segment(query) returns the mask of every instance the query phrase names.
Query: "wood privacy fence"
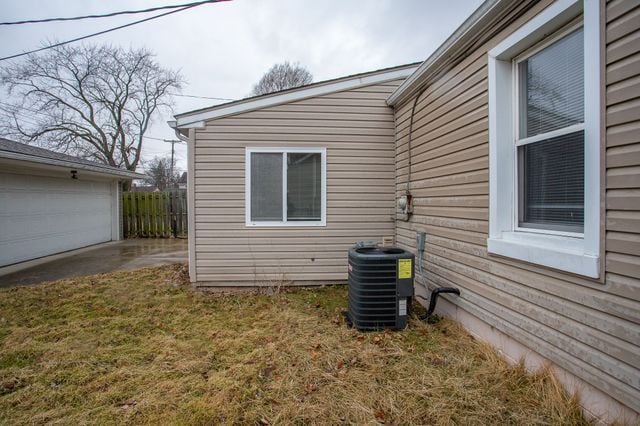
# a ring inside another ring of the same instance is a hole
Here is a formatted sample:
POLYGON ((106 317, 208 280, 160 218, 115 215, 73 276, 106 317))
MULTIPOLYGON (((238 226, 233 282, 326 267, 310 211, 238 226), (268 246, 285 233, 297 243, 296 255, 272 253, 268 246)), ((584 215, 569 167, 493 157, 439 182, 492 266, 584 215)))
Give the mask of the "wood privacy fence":
POLYGON ((187 237, 187 201, 186 190, 174 190, 161 192, 122 192, 123 232, 125 238, 144 237, 167 238, 172 236, 177 237, 187 237))

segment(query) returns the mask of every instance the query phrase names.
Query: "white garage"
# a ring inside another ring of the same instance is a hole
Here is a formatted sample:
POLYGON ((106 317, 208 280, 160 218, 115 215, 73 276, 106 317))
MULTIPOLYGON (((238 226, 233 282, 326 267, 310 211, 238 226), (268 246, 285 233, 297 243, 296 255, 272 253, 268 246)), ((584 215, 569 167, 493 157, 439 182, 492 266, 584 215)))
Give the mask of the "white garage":
POLYGON ((120 188, 123 181, 143 176, 131 172, 0 138, 0 268, 11 265, 101 243, 120 239, 120 188))

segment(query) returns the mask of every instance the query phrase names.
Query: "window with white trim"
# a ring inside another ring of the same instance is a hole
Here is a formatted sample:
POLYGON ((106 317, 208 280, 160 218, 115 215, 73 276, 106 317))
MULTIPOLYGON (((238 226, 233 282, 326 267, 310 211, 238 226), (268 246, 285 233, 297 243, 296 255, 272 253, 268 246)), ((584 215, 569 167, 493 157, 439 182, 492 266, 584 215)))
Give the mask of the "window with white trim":
POLYGON ((488 241, 488 252, 591 277, 599 277, 600 201, 600 14, 598 0, 558 0, 504 40, 489 52, 490 210, 490 233, 488 241))
POLYGON ((322 148, 246 148, 246 226, 324 226, 326 222, 326 150, 322 148))

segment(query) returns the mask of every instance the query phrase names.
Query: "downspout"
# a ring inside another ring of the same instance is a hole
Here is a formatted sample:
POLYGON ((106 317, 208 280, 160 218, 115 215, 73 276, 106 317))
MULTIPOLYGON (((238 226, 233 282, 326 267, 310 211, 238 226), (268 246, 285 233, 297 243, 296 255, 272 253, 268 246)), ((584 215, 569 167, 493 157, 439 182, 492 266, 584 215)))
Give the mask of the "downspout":
MULTIPOLYGON (((190 283, 194 284, 197 283, 196 261, 195 240, 195 224, 194 191, 194 187, 193 183, 195 176, 194 170, 188 170, 187 194, 188 228, 188 266, 190 283)), ((193 154, 194 145, 190 145, 190 138, 180 133, 176 120, 166 121, 170 128, 174 129, 175 134, 178 139, 187 143, 188 152, 190 152, 192 156, 193 154)), ((188 164, 190 164, 191 157, 189 156, 188 164)))
MULTIPOLYGON (((184 142, 188 145, 189 138, 181 134, 177 126, 177 122, 175 120, 171 121, 167 121, 167 124, 173 129, 175 134, 178 139, 184 142)), ((174 238, 177 238, 177 233, 175 221, 173 217, 173 201, 171 201, 170 204, 171 226, 174 238)), ((172 164, 173 162, 173 150, 172 152, 172 164)), ((191 210, 191 205, 187 207, 191 210)))

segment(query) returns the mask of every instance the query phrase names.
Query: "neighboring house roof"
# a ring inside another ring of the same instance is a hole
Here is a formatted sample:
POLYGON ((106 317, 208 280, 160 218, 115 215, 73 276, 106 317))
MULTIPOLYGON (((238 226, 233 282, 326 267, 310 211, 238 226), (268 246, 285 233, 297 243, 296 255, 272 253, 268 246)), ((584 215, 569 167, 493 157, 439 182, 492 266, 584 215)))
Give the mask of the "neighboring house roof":
POLYGON ((177 183, 181 183, 186 184, 187 182, 187 172, 183 172, 179 179, 178 179, 177 183))
POLYGON ((413 63, 394 67, 332 79, 294 88, 217 105, 210 107, 191 111, 175 115, 176 122, 168 122, 172 128, 186 128, 199 127, 203 125, 203 121, 253 110, 331 93, 394 80, 407 77, 412 74, 420 63, 413 63))
POLYGON ((5 159, 23 161, 54 166, 66 167, 81 170, 85 170, 103 174, 107 174, 128 179, 140 179, 145 177, 145 175, 118 168, 72 156, 56 152, 42 148, 2 138, 0 138, 0 158, 5 159))
POLYGON ((391 94, 387 100, 388 105, 392 106, 400 104, 414 96, 424 86, 460 62, 480 46, 489 40, 536 4, 538 0, 486 0, 430 57, 423 62, 413 74, 409 77, 391 94), (504 18, 513 13, 509 20, 504 18))

